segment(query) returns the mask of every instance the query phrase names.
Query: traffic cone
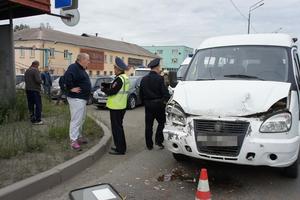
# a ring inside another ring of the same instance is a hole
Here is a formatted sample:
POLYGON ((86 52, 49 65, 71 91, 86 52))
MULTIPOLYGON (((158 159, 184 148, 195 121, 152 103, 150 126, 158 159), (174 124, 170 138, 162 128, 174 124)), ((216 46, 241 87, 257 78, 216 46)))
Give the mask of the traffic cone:
POLYGON ((207 171, 207 169, 203 168, 202 167, 200 174, 198 186, 196 194, 195 200, 211 200, 211 195, 209 187, 207 171))

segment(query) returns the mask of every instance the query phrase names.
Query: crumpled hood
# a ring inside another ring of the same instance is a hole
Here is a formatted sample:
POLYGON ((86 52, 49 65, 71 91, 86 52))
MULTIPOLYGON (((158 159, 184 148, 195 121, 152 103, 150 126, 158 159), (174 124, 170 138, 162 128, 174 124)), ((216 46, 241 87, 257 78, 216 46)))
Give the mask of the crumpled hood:
POLYGON ((185 81, 178 84, 174 92, 173 98, 183 109, 186 113, 195 115, 218 116, 222 117, 227 116, 243 116, 265 112, 275 103, 281 99, 287 97, 289 93, 291 84, 289 83, 265 81, 223 80, 218 81, 185 81))

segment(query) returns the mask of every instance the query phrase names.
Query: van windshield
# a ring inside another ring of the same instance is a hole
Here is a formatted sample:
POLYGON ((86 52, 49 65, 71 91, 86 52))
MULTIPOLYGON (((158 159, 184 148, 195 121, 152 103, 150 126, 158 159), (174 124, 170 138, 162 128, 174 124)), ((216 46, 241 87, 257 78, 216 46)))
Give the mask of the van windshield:
POLYGON ((286 82, 288 77, 288 60, 287 49, 283 47, 265 46, 233 46, 229 47, 223 47, 206 49, 198 51, 190 66, 186 75, 185 80, 189 81, 204 80, 217 80, 240 79, 262 80, 269 81, 273 81, 286 82))

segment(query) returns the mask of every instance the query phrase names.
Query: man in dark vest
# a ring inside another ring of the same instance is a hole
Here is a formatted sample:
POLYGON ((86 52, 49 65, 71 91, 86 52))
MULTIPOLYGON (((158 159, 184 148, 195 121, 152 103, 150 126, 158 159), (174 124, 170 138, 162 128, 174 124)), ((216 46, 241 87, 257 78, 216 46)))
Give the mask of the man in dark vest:
POLYGON ((31 122, 36 125, 40 125, 44 123, 41 119, 42 105, 41 94, 40 96, 41 88, 41 84, 42 82, 39 70, 38 69, 39 65, 39 61, 33 61, 32 64, 29 69, 26 70, 25 75, 25 88, 27 97, 28 105, 28 110, 29 108, 31 122))
POLYGON ((150 62, 148 67, 152 68, 148 75, 144 76, 141 82, 140 91, 141 98, 144 103, 145 107, 145 125, 146 123, 145 131, 146 145, 149 150, 153 150, 153 142, 152 140, 154 119, 157 119, 158 125, 156 132, 155 139, 155 144, 159 146, 161 150, 164 148, 163 143, 164 139, 163 134, 164 125, 166 120, 165 109, 166 103, 170 97, 170 95, 164 83, 164 78, 160 74, 161 70, 160 65, 160 59, 156 58, 150 62))

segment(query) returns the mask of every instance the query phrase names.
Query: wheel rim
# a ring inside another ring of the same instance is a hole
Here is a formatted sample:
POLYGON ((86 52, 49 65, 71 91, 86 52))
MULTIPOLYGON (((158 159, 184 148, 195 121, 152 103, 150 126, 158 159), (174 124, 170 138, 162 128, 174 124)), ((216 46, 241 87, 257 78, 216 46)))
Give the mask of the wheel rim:
POLYGON ((134 108, 136 103, 135 104, 135 99, 136 98, 132 97, 130 99, 130 108, 134 108))

